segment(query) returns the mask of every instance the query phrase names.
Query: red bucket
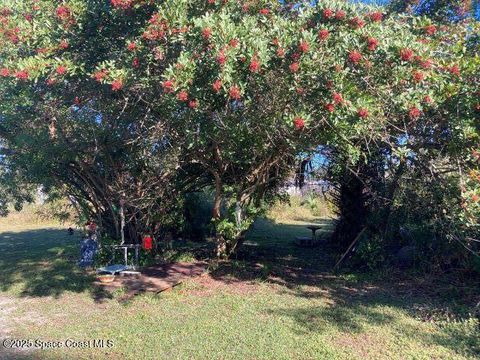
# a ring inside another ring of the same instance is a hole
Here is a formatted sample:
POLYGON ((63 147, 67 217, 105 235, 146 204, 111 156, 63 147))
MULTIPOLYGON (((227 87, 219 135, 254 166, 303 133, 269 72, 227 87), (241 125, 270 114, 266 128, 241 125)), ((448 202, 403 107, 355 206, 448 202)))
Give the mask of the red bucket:
POLYGON ((142 242, 142 248, 145 250, 152 250, 153 246, 153 238, 150 236, 144 236, 142 242))

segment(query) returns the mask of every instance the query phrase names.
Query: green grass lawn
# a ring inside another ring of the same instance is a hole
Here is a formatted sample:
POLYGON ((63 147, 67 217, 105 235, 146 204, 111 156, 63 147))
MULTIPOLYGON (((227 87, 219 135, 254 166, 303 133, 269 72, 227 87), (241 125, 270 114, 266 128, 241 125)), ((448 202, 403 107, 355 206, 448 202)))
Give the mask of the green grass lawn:
MULTIPOLYGON (((76 267, 79 237, 67 235, 64 229, 0 223, 0 338, 38 339, 45 341, 72 339, 78 341, 97 339, 112 339, 114 344, 112 348, 8 351, 0 346, 0 358, 77 359, 140 359, 472 359, 480 357, 479 321, 468 314, 470 301, 477 295, 469 289, 460 289, 451 279, 382 273, 375 276, 356 274, 334 275, 328 272, 334 262, 326 248, 305 249, 294 246, 292 241, 295 236, 309 236, 303 221, 288 219, 276 224, 266 220, 257 221, 238 257, 230 262, 212 263, 208 275, 193 280, 160 295, 139 295, 126 303, 118 301, 122 293, 109 294, 94 289, 91 284, 93 278, 76 267)), ((326 232, 330 222, 312 218, 308 222, 324 223, 326 232)))

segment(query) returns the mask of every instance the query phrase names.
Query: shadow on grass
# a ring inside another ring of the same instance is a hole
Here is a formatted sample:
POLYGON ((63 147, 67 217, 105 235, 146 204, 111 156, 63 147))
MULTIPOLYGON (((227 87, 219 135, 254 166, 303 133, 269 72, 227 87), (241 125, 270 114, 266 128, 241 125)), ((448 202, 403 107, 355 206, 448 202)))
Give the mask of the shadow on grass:
POLYGON ((94 276, 79 268, 76 264, 79 255, 80 241, 79 236, 69 236, 65 230, 57 229, 42 229, 17 232, 6 232, 0 233, 0 291, 13 293, 20 296, 41 297, 52 296, 57 298, 67 291, 77 293, 88 292, 96 302, 112 296, 102 290, 93 286, 94 276))
MULTIPOLYGON (((319 332, 333 326, 343 333, 361 334, 368 331, 369 326, 389 324, 405 337, 411 340, 417 340, 424 344, 443 346, 461 355, 480 357, 480 324, 474 320, 470 323, 472 309, 479 300, 478 291, 480 284, 478 280, 474 283, 462 280, 454 273, 452 277, 399 273, 401 272, 381 272, 374 274, 348 274, 338 275, 330 273, 336 260, 333 252, 326 243, 318 247, 309 249, 295 246, 293 242, 296 236, 307 236, 311 233, 304 225, 288 224, 277 224, 264 220, 259 220, 248 234, 246 243, 235 259, 221 264, 210 273, 214 279, 230 284, 237 282, 265 282, 280 286, 278 291, 303 299, 321 299, 322 306, 299 307, 286 304, 284 308, 267 310, 271 315, 292 318, 302 333, 319 332), (418 320, 440 324, 449 317, 458 321, 434 332, 427 332, 407 321, 403 321, 401 314, 418 320), (469 287, 469 294, 457 290, 467 283, 469 287), (436 319, 436 313, 444 313, 436 319)), ((326 228, 324 237, 328 237, 329 221, 321 222, 326 228)))

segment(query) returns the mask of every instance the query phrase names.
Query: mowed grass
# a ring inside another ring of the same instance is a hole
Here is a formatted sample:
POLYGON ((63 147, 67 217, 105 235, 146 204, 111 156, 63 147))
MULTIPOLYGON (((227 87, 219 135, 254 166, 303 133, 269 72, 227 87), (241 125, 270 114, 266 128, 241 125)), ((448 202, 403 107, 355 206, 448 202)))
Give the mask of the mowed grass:
POLYGON ((479 324, 475 316, 469 316, 463 296, 444 283, 435 284, 436 279, 383 274, 374 277, 356 274, 333 275, 329 271, 335 259, 330 256, 326 246, 311 249, 297 248, 292 241, 295 236, 307 236, 311 233, 305 227, 306 223, 324 223, 324 237, 332 225, 329 221, 307 216, 307 222, 286 215, 278 222, 259 220, 248 234, 248 240, 237 258, 229 262, 212 262, 207 276, 191 280, 166 293, 139 295, 127 302, 120 302, 121 292, 110 294, 92 288, 93 277, 75 267, 79 238, 68 236, 64 228, 42 228, 2 223, 0 230, 0 336, 47 341, 109 339, 114 343, 112 348, 36 350, 13 352, 0 348, 0 358, 77 359, 369 359, 472 359, 480 357, 479 324), (444 312, 455 314, 455 319, 448 322, 444 312))

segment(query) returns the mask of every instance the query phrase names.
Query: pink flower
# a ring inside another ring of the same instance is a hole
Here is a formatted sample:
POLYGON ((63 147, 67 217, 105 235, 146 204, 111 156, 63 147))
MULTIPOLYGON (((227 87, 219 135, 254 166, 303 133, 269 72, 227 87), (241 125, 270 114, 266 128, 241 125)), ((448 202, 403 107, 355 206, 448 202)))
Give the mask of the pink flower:
POLYGON ((191 100, 190 100, 188 104, 189 108, 195 109, 195 107, 196 109, 198 105, 198 101, 193 99, 191 100))
POLYGON ((285 55, 285 51, 284 49, 280 47, 280 48, 277 49, 276 53, 278 57, 283 58, 285 55))
POLYGON ((345 18, 346 16, 346 12, 342 10, 338 10, 335 15, 335 17, 337 20, 341 20, 345 18))
POLYGON ((241 96, 241 94, 240 89, 236 86, 232 86, 229 90, 229 95, 232 99, 239 100, 241 96))
POLYGON ((57 74, 62 75, 66 73, 67 69, 65 66, 61 65, 59 65, 56 70, 57 74))
POLYGON ((203 29, 202 32, 202 36, 207 40, 211 37, 212 31, 211 29, 207 27, 208 28, 203 29))
POLYGON ((361 53, 355 50, 354 50, 349 53, 349 59, 352 63, 357 64, 362 60, 362 56, 361 53))
POLYGON ((289 65, 290 72, 294 73, 298 72, 299 68, 299 63, 297 62, 295 62, 289 65))
POLYGON ((217 62, 222 66, 224 65, 226 61, 226 57, 223 51, 221 51, 217 57, 217 62))
POLYGON ((105 78, 108 73, 106 70, 101 70, 94 73, 93 76, 94 77, 96 81, 100 82, 105 78))
POLYGON ((57 17, 63 20, 69 18, 71 14, 70 8, 66 6, 62 5, 57 7, 56 12, 57 17))
POLYGON ((417 83, 419 83, 423 81, 424 79, 424 74, 422 72, 416 71, 413 74, 413 81, 417 83))
POLYGON ((325 105, 325 109, 329 112, 331 113, 334 112, 335 108, 335 105, 333 103, 329 103, 325 105))
POLYGON ((67 40, 62 40, 59 45, 59 48, 64 50, 68 48, 69 46, 69 44, 67 40))
POLYGON ((18 79, 21 80, 27 80, 29 78, 29 74, 28 71, 24 70, 19 71, 15 72, 14 76, 18 79))
POLYGON ((239 40, 237 39, 232 39, 229 41, 229 45, 234 48, 238 46, 239 42, 239 40))
POLYGON ((409 116, 411 120, 415 120, 419 118, 421 114, 421 111, 416 107, 411 107, 409 111, 409 116))
POLYGON ((456 65, 451 66, 448 70, 450 73, 456 76, 460 76, 461 75, 459 66, 455 64, 456 65))
POLYGON ((180 101, 183 101, 184 102, 188 101, 188 93, 185 91, 184 90, 180 91, 177 95, 177 99, 180 101))
POLYGON ((400 50, 400 56, 401 60, 406 61, 411 61, 414 55, 414 51, 408 48, 404 48, 400 50))
POLYGON ((329 31, 326 29, 321 29, 320 31, 319 29, 318 36, 321 41, 322 41, 326 40, 329 36, 329 31))
POLYGON ((433 103, 433 102, 432 98, 428 95, 426 95, 423 100, 424 102, 428 104, 433 103))
POLYGON ((250 72, 255 73, 259 71, 260 69, 260 64, 258 60, 254 57, 251 62, 249 66, 249 68, 250 72))
POLYGON ((359 29, 364 27, 365 23, 363 20, 358 17, 355 17, 351 19, 350 23, 355 29, 359 29))
POLYGON ((222 86, 222 84, 221 80, 217 79, 217 81, 216 79, 212 86, 213 90, 218 93, 220 90, 222 86))
POLYGON ((127 45, 127 49, 130 51, 134 51, 136 48, 136 44, 135 42, 131 42, 127 45))
POLYGON ((369 115, 369 113, 367 109, 365 108, 362 108, 358 109, 357 113, 360 118, 364 119, 368 117, 369 115))
POLYGON ((261 8, 263 9, 260 9, 259 13, 262 15, 268 15, 269 13, 269 9, 265 8, 261 8))
POLYGON ((117 79, 113 81, 111 85, 112 86, 112 90, 115 91, 116 91, 120 90, 123 86, 123 81, 121 79, 117 79))
POLYGON ((334 15, 334 13, 332 9, 328 8, 323 10, 323 16, 327 19, 329 19, 333 17, 334 15))
POLYGON ((165 80, 162 84, 162 85, 164 92, 169 93, 173 91, 174 83, 174 81, 172 80, 165 80))
POLYGON ((367 41, 368 45, 367 46, 368 50, 373 51, 375 51, 378 45, 378 40, 372 37, 369 37, 367 41))
POLYGON ((344 101, 343 100, 342 94, 338 93, 334 93, 333 96, 333 100, 334 104, 340 104, 344 101))
POLYGON ((381 22, 383 19, 383 15, 382 13, 377 11, 378 12, 374 12, 370 14, 369 13, 369 18, 374 22, 381 22))
POLYGON ((425 34, 432 36, 433 35, 437 32, 437 29, 435 25, 431 24, 429 25, 428 25, 424 28, 425 34))
POLYGON ((309 43, 307 41, 303 40, 302 40, 299 45, 299 51, 301 51, 303 53, 307 53, 309 49, 309 43))
POLYGON ((295 119, 294 117, 293 123, 296 129, 299 130, 303 129, 305 125, 305 123, 304 119, 300 117, 296 117, 295 119))
POLYGON ((8 68, 2 68, 0 71, 0 76, 4 77, 8 77, 10 74, 10 72, 8 68))
POLYGON ((135 57, 132 62, 132 66, 135 68, 137 68, 141 65, 140 64, 138 57, 135 57))
POLYGON ((422 61, 420 65, 422 68, 426 69, 430 69, 432 65, 432 61, 429 59, 425 59, 427 60, 422 61))

